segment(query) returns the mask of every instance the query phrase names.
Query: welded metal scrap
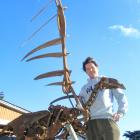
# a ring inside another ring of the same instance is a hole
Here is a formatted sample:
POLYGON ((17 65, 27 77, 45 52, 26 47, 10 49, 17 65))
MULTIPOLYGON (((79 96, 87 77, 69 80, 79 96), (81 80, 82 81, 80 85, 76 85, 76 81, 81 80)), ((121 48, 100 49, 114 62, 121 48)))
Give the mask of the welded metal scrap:
POLYGON ((58 105, 56 106, 52 105, 47 109, 49 110, 45 110, 36 112, 26 113, 20 116, 5 126, 1 133, 2 136, 4 133, 9 131, 9 135, 11 133, 16 136, 16 139, 19 140, 26 140, 25 138, 35 139, 40 140, 52 140, 56 138, 65 139, 69 136, 69 133, 65 127, 66 124, 71 124, 73 127, 76 133, 80 135, 84 135, 85 133, 85 126, 78 120, 78 116, 82 113, 76 108, 70 108, 58 105))

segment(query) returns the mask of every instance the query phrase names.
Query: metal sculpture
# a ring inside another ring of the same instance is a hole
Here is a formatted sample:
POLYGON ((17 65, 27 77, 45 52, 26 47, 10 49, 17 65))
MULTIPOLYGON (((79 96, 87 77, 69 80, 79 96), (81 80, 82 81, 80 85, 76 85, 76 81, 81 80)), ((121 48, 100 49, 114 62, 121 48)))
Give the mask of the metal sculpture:
POLYGON ((58 70, 49 72, 42 74, 41 74, 34 78, 36 80, 37 80, 50 77, 57 76, 63 76, 63 81, 51 83, 47 85, 49 86, 56 85, 62 86, 63 92, 63 93, 67 94, 72 93, 78 106, 83 110, 82 106, 72 86, 72 85, 74 82, 75 81, 71 81, 70 76, 71 70, 69 70, 67 60, 67 56, 68 54, 66 48, 66 22, 64 14, 64 8, 63 8, 61 0, 55 0, 57 8, 57 21, 58 25, 59 37, 56 39, 54 39, 43 44, 30 51, 22 60, 23 60, 31 55, 36 52, 47 47, 50 47, 56 45, 61 44, 61 52, 51 53, 49 53, 33 57, 26 60, 27 61, 29 61, 42 58, 49 57, 62 57, 63 59, 63 68, 62 70, 58 70))
POLYGON ((7 131, 8 132, 15 135, 17 140, 25 140, 25 138, 39 140, 52 140, 56 138, 62 140, 62 139, 66 140, 69 135, 69 133, 67 130, 66 126, 70 124, 73 128, 74 130, 77 134, 78 135, 84 136, 86 127, 76 118, 80 115, 81 112, 76 108, 69 108, 62 106, 59 105, 55 106, 51 105, 48 109, 49 110, 44 110, 36 112, 26 113, 17 118, 13 121, 8 124, 3 130, 3 132, 7 131))
MULTIPOLYGON (((24 56, 22 60, 29 58, 26 61, 29 61, 42 58, 51 57, 62 57, 63 61, 63 69, 49 72, 42 74, 41 74, 34 78, 36 80, 50 77, 59 76, 63 76, 63 80, 59 82, 56 82, 48 84, 48 86, 57 85, 62 86, 62 90, 64 94, 65 94, 69 97, 73 97, 74 98, 79 109, 78 109, 73 106, 73 108, 69 108, 62 106, 52 106, 52 105, 48 108, 48 112, 47 110, 24 114, 18 118, 9 123, 3 130, 2 133, 3 133, 7 130, 11 130, 14 135, 16 135, 17 139, 18 140, 23 140, 26 138, 31 138, 34 140, 52 140, 56 138, 61 139, 66 139, 69 135, 74 138, 72 139, 74 140, 78 140, 75 136, 76 133, 84 137, 86 128, 84 123, 79 120, 78 118, 81 113, 84 115, 85 121, 88 118, 87 111, 85 111, 80 102, 72 86, 72 84, 75 82, 71 81, 70 76, 71 70, 69 70, 67 60, 67 56, 68 54, 66 48, 66 22, 64 14, 64 8, 63 8, 61 0, 55 0, 56 5, 57 9, 57 21, 58 25, 59 37, 50 41, 47 42, 39 46, 32 50, 24 56), (41 55, 28 58, 29 56, 36 52, 45 48, 53 46, 60 44, 61 44, 61 52, 43 54, 41 55), (72 95, 69 94, 71 93, 72 95)), ((41 27, 29 38, 29 39, 35 35, 41 28, 41 27)), ((49 21, 55 17, 56 15, 49 20, 49 21)), ((46 23, 42 26, 46 25, 46 23)))
POLYGON ((49 53, 33 57, 26 60, 27 61, 29 61, 42 58, 49 57, 62 57, 63 59, 63 68, 62 70, 58 70, 45 73, 41 74, 34 78, 36 80, 37 80, 50 77, 59 76, 63 76, 63 81, 51 83, 47 85, 50 86, 55 85, 62 86, 63 93, 67 94, 69 97, 68 93, 69 95, 71 92, 75 100, 78 107, 79 108, 80 108, 85 119, 85 121, 87 120, 89 116, 88 115, 88 111, 84 109, 79 100, 72 86, 72 85, 74 82, 75 81, 71 81, 70 76, 71 70, 69 70, 67 60, 67 56, 68 54, 66 48, 66 22, 64 14, 64 8, 63 8, 61 0, 55 0, 57 8, 57 21, 58 25, 59 37, 56 39, 54 39, 43 44, 30 51, 30 52, 26 54, 24 58, 21 60, 23 60, 28 57, 32 54, 38 51, 47 47, 50 47, 56 45, 61 44, 61 52, 53 53, 49 53))

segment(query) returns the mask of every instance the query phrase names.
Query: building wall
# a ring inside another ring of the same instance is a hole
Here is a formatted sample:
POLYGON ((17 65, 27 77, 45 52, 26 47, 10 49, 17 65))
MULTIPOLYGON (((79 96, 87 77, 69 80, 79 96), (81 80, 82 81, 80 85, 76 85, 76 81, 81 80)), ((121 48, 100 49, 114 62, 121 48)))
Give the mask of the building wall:
POLYGON ((5 106, 0 106, 0 119, 4 121, 5 119, 5 121, 9 121, 9 122, 20 116, 22 113, 16 111, 9 108, 3 107, 5 106))
POLYGON ((15 105, 11 103, 4 100, 0 100, 0 128, 1 128, 6 125, 10 122, 15 119, 21 115, 25 113, 27 113, 31 112, 25 109, 15 105))

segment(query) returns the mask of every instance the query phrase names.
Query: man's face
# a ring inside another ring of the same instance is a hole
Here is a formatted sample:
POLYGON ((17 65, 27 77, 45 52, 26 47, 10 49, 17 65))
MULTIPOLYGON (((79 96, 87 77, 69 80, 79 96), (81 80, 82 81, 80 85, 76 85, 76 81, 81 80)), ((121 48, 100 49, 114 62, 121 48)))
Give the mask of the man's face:
POLYGON ((85 65, 86 72, 88 76, 92 79, 98 76, 98 67, 96 67, 93 63, 89 63, 85 65))

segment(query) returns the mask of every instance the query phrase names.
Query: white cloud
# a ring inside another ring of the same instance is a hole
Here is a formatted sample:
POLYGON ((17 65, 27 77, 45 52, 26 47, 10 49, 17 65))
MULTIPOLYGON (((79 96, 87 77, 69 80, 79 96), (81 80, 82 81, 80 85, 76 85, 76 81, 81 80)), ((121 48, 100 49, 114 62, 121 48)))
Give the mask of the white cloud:
POLYGON ((140 31, 138 29, 131 27, 126 27, 122 25, 115 25, 108 27, 113 30, 117 30, 121 32, 124 36, 129 37, 140 37, 140 31))

